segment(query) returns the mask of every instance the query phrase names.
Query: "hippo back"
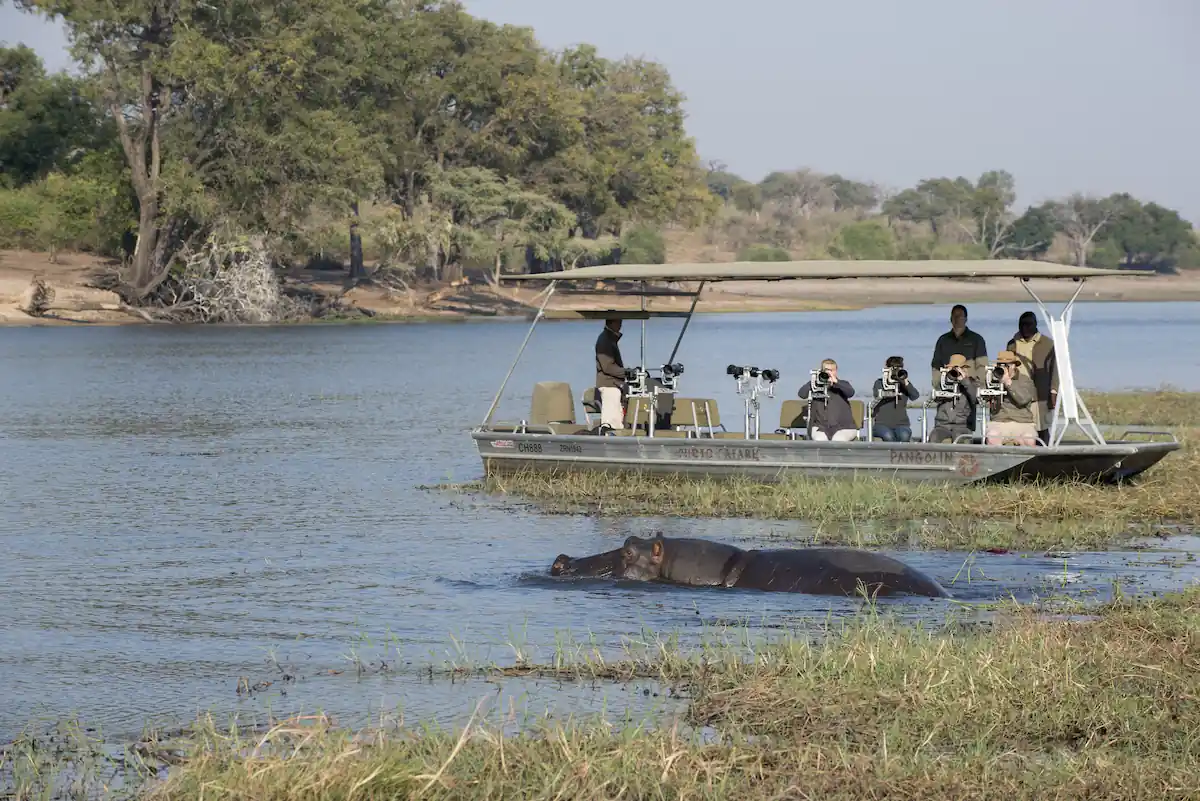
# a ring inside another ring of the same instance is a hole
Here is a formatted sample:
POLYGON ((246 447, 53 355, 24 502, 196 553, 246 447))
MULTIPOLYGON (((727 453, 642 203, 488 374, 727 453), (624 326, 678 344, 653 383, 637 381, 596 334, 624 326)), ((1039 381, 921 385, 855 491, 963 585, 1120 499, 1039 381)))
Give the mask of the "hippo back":
POLYGON ((679 538, 665 538, 661 579, 676 583, 706 586, 719 586, 723 584, 731 565, 737 562, 735 558, 746 552, 735 546, 703 539, 679 538))
POLYGON ((909 594, 937 597, 950 597, 934 578, 890 556, 860 549, 840 548, 800 548, 752 551, 748 552, 733 587, 782 592, 797 592, 822 595, 857 595, 860 580, 869 595, 887 596, 909 594))

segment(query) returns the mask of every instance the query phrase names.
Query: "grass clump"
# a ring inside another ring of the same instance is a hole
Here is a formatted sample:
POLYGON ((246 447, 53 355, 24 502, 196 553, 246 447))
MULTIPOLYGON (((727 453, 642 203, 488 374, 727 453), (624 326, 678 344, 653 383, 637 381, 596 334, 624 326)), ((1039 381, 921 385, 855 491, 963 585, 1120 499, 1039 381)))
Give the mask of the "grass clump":
POLYGON ((818 643, 791 639, 763 646, 752 660, 703 654, 672 660, 670 672, 686 677, 694 693, 685 727, 616 728, 599 722, 550 723, 515 737, 502 737, 494 726, 473 721, 462 731, 339 732, 322 720, 313 725, 284 725, 263 736, 220 735, 211 727, 183 765, 147 796, 164 801, 187 798, 319 799, 374 798, 486 799, 493 798, 915 798, 950 799, 1021 797, 1156 799, 1195 797, 1194 778, 1200 755, 1200 589, 1164 598, 1113 603, 1100 608, 1094 620, 1074 623, 1019 609, 992 628, 955 633, 914 630, 880 618, 854 621, 818 643), (710 727, 705 738, 687 725, 710 727))
POLYGON ((949 491, 941 485, 875 477, 831 478, 793 477, 773 484, 744 478, 725 479, 611 472, 527 472, 487 476, 479 487, 486 492, 523 496, 549 512, 582 512, 624 515, 672 515, 805 520, 812 525, 818 541, 857 544, 910 544, 955 550, 997 547, 1010 548, 1103 547, 1130 535, 1153 533, 1163 524, 1194 526, 1200 523, 1200 494, 1195 493, 1195 478, 1200 472, 1200 394, 1166 390, 1088 395, 1087 400, 1095 418, 1119 425, 1162 425, 1173 429, 1183 445, 1133 482, 1117 486, 1102 486, 1081 482, 1031 482, 957 487, 949 491))

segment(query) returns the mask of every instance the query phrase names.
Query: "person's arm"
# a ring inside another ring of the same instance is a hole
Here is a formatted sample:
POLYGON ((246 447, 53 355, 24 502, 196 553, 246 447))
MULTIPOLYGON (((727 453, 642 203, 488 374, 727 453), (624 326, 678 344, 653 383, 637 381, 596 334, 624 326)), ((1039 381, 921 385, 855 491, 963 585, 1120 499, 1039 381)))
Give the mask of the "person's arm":
POLYGON ((1046 361, 1046 367, 1050 372, 1050 394, 1051 394, 1049 406, 1052 410, 1056 405, 1059 386, 1059 378, 1057 366, 1056 352, 1053 345, 1051 345, 1046 361))
POLYGON ((920 395, 919 391, 911 382, 905 381, 905 393, 910 400, 917 400, 920 395))
POLYGON ((977 386, 975 381, 968 377, 962 381, 960 383, 964 393, 967 397, 972 406, 977 405, 977 386))
POLYGON ((882 401, 883 389, 883 382, 881 378, 875 380, 872 388, 873 398, 876 401, 882 401))
POLYGON ((944 334, 937 339, 934 348, 931 363, 931 386, 935 389, 939 388, 940 378, 940 369, 945 365, 946 361, 942 359, 942 355, 941 351, 944 334))
POLYGON ((989 359, 985 340, 982 336, 977 334, 978 340, 978 350, 972 364, 976 378, 980 383, 984 382, 987 370, 989 359))
POLYGON ((1026 408, 1035 400, 1036 392, 1032 380, 1023 376, 1021 380, 1013 380, 1007 390, 1011 402, 1018 407, 1022 408, 1026 408))
POLYGON ((831 384, 830 388, 847 399, 851 398, 855 393, 853 386, 847 380, 839 378, 836 384, 831 384))

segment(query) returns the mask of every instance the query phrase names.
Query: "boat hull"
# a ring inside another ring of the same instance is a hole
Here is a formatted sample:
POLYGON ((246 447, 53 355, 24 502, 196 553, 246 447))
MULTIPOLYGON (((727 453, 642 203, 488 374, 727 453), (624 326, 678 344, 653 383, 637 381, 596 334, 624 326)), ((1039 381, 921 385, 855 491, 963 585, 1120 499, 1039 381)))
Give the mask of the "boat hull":
POLYGON ((750 440, 742 438, 611 436, 576 435, 476 429, 473 434, 487 475, 529 471, 633 471, 709 477, 746 477, 773 482, 795 476, 853 477, 863 475, 913 481, 959 485, 991 481, 1051 479, 1064 478, 1105 481, 1127 478, 1149 467, 1180 446, 1174 442, 1123 442, 1104 445, 1074 444, 1051 448, 957 444, 863 442, 817 442, 805 440, 750 440))

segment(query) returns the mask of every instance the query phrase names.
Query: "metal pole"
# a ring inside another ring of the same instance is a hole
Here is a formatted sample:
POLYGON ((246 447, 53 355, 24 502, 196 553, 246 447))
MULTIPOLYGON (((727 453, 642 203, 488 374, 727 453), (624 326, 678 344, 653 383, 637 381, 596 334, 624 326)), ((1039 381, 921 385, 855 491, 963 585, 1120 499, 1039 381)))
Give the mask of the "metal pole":
POLYGON ((701 281, 695 295, 693 297, 691 306, 680 333, 667 361, 668 364, 672 364, 687 328, 694 313, 698 300, 706 282, 701 281))
POLYGON ((481 425, 485 426, 490 422, 507 383, 515 369, 530 339, 534 329, 541 318, 555 290, 557 282, 552 280, 545 298, 535 317, 529 329, 513 363, 501 384, 481 425))
MULTIPOLYGON (((646 366, 645 352, 646 340, 646 319, 642 319, 641 323, 640 364, 644 369, 646 366)), ((640 305, 641 311, 645 312, 647 307, 647 301, 645 293, 646 286, 646 282, 642 280, 641 285, 642 293, 640 297, 640 305)))

